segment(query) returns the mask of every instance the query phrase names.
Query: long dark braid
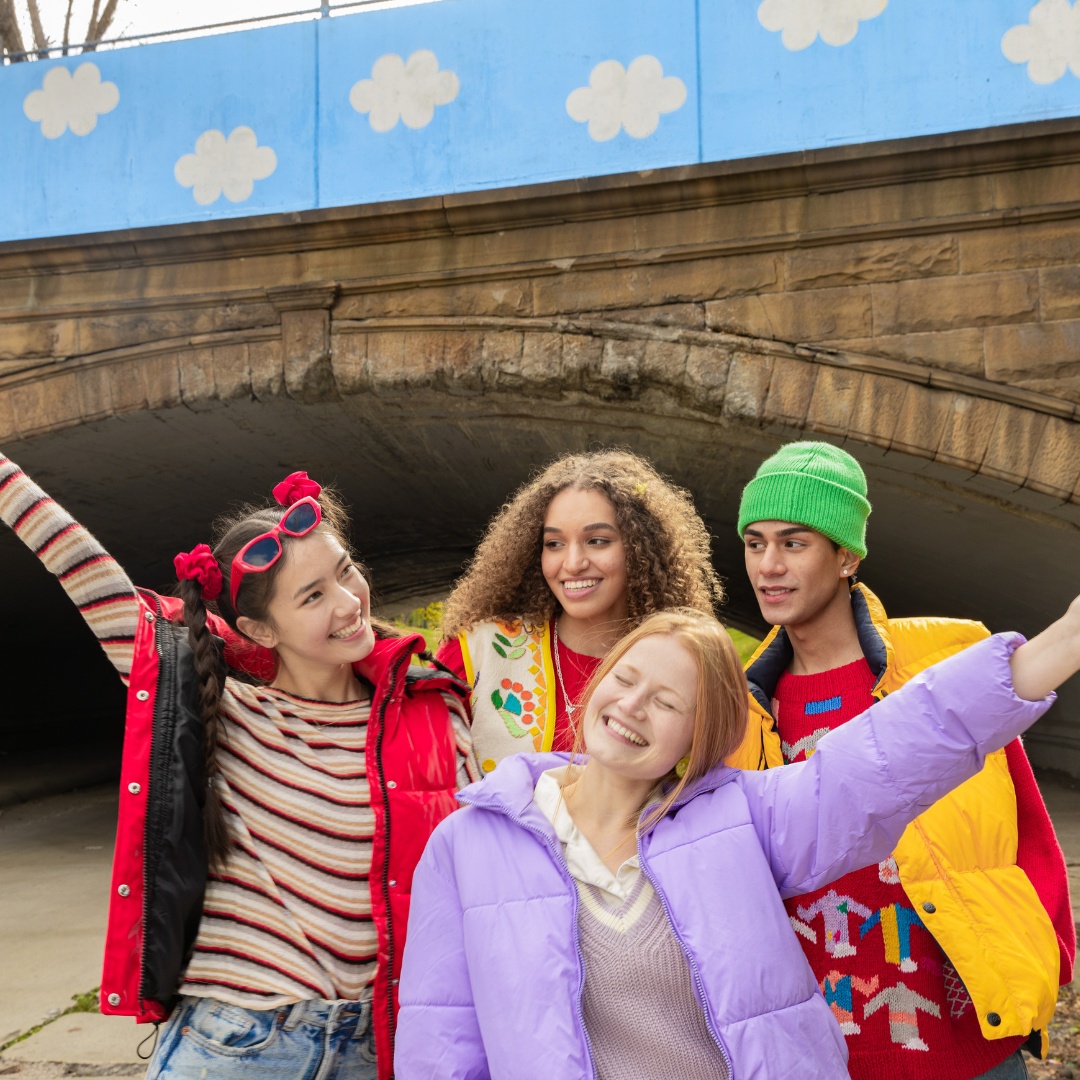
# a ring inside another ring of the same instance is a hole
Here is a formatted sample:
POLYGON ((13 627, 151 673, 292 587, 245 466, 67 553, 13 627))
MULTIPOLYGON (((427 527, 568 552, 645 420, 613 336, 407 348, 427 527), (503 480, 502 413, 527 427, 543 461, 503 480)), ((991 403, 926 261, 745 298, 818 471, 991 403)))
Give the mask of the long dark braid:
POLYGON ((187 627, 198 685, 198 708, 204 727, 204 754, 206 785, 203 818, 204 840, 211 868, 219 868, 224 861, 229 848, 228 833, 216 783, 218 768, 216 750, 224 731, 219 705, 224 683, 225 669, 219 645, 207 626, 207 609, 199 582, 189 580, 180 582, 179 594, 184 603, 184 622, 187 627))

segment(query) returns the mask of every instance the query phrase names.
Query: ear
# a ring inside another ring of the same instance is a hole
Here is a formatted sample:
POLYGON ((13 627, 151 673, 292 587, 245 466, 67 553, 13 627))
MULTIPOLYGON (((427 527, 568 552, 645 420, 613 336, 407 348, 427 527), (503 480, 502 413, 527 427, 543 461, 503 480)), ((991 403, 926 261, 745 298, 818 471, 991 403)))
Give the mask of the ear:
POLYGON ((841 577, 845 579, 850 579, 857 573, 861 562, 861 557, 845 548, 840 548, 838 552, 839 560, 839 568, 841 577))
POLYGON ((245 637, 266 649, 275 649, 277 642, 277 637, 272 628, 265 623, 245 616, 238 616, 237 621, 237 628, 245 637))

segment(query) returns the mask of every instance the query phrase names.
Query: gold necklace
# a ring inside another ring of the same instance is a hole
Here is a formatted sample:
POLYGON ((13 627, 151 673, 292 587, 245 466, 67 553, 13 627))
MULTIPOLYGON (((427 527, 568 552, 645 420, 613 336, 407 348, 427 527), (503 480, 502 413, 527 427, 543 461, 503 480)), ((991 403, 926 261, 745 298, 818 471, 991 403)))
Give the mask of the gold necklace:
POLYGON ((553 650, 554 656, 554 663, 557 680, 565 702, 568 719, 573 723, 574 715, 579 706, 572 702, 567 692, 561 668, 561 664, 559 656, 559 646, 560 640, 558 632, 558 622, 556 618, 553 625, 555 641, 553 650))

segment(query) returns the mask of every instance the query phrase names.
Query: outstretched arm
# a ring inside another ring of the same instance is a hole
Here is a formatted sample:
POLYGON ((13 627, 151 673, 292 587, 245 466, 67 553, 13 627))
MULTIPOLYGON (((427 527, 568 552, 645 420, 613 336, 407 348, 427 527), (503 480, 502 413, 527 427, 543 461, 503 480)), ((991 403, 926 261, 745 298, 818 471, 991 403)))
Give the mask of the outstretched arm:
MULTIPOLYGON (((738 776, 751 804, 753 821, 783 896, 790 896, 816 889, 854 869, 882 859, 892 851, 908 822, 981 768, 986 754, 998 749, 1030 726, 1051 703, 1052 697, 1034 701, 1021 696, 1014 687, 1011 660, 1024 640, 1017 635, 996 635, 928 669, 862 715, 823 737, 811 759, 785 768, 738 776)), ((1022 688, 1028 693, 1038 693, 1052 676, 1064 680, 1072 672, 1058 656, 1054 676, 1047 665, 1022 688)), ((1035 648, 1021 664, 1043 663, 1042 648, 1035 648)))
POLYGON ((125 681, 130 673, 135 633, 141 605, 134 586, 122 569, 90 533, 57 504, 12 461, 0 452, 0 517, 58 579, 100 642, 110 660, 125 681))
POLYGON ((1010 662, 1013 687, 1017 696, 1028 701, 1036 701, 1049 694, 1080 669, 1080 596, 1074 600, 1065 614, 1035 637, 1015 650, 1010 662))

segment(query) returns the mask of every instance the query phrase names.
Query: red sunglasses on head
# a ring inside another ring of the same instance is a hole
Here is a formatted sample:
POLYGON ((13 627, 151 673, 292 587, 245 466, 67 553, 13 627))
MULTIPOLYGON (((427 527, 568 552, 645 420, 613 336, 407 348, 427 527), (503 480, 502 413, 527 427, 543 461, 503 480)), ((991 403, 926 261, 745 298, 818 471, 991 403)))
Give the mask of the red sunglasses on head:
POLYGON ((316 528, 321 521, 321 508, 315 499, 309 496, 297 501, 286 509, 277 526, 249 541, 232 560, 230 575, 230 598, 235 611, 238 592, 245 573, 262 573, 276 563, 283 553, 280 536, 303 537, 316 528))

